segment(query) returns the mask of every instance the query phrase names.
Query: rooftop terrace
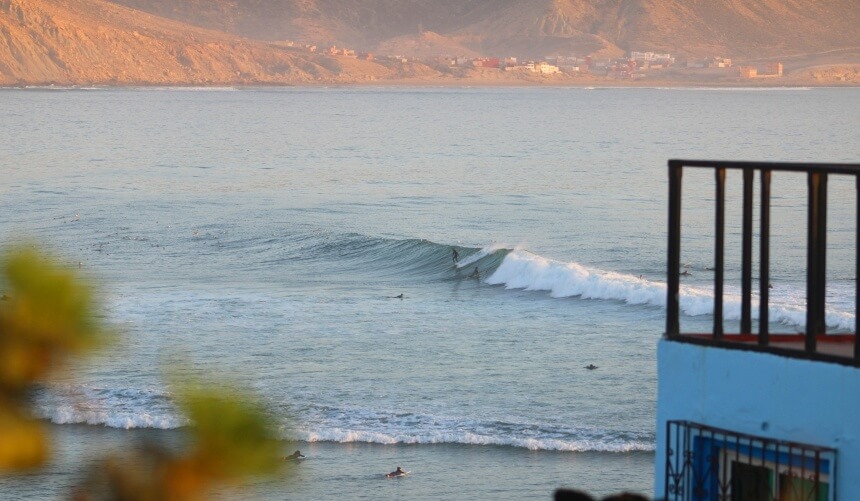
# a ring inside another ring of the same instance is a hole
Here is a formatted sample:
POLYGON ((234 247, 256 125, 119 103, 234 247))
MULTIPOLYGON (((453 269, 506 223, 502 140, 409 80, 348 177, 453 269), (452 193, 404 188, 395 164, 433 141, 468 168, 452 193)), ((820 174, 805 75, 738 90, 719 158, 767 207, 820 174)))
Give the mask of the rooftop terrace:
MULTIPOLYGON (((856 203, 860 204, 860 164, 835 164, 669 160, 669 211, 666 337, 673 341, 735 349, 767 352, 789 357, 860 366, 860 343, 856 343, 856 333, 827 333, 825 318, 827 245, 828 179, 832 176, 850 176, 856 187, 856 203), (803 333, 774 334, 769 332, 770 281, 771 183, 773 174, 790 173, 805 174, 807 186, 806 259, 806 325, 803 333), (686 169, 711 170, 714 175, 714 294, 713 327, 711 332, 681 332, 679 317, 680 312, 682 177, 686 169), (726 172, 733 170, 742 173, 741 252, 741 312, 738 332, 724 333, 724 304, 726 221, 726 172), (753 332, 753 303, 754 183, 757 175, 759 179, 758 228, 758 313, 757 332, 753 332)), ((860 269, 860 210, 856 210, 854 269, 860 269)), ((859 311, 857 299, 860 284, 855 278, 855 311, 859 311)))

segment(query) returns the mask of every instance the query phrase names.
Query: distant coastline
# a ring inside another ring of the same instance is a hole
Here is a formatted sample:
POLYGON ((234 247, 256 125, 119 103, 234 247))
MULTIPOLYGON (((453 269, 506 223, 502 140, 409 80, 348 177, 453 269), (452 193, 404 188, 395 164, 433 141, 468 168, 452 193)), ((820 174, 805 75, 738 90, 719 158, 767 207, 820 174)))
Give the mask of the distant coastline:
POLYGON ((28 79, 19 79, 13 82, 0 80, 0 88, 107 88, 186 87, 190 88, 249 87, 273 88, 288 87, 492 87, 648 88, 653 87, 702 88, 771 88, 794 87, 860 87, 860 63, 845 63, 799 69, 777 78, 741 78, 729 72, 703 73, 680 69, 672 69, 649 73, 645 78, 631 79, 620 79, 591 74, 563 74, 544 75, 526 72, 507 72, 496 70, 477 70, 462 76, 456 75, 422 74, 405 76, 387 75, 381 76, 356 72, 319 78, 273 78, 269 76, 253 78, 212 78, 202 79, 162 78, 138 78, 119 81, 113 78, 92 79, 76 78, 37 81, 28 79))
POLYGON ((687 82, 668 80, 654 80, 629 82, 601 80, 587 82, 554 81, 540 82, 524 80, 504 81, 473 79, 440 79, 436 80, 422 79, 400 79, 398 80, 381 80, 358 82, 312 82, 290 83, 251 82, 231 83, 200 83, 178 82, 150 83, 146 82, 115 84, 89 83, 85 84, 41 83, 0 84, 0 89, 11 90, 91 90, 114 89, 154 89, 158 88, 223 90, 265 88, 273 89, 284 88, 468 88, 563 88, 586 89, 660 88, 695 89, 763 89, 832 88, 851 88, 860 87, 860 82, 820 81, 810 81, 796 80, 780 82, 772 81, 766 83, 748 82, 687 82))

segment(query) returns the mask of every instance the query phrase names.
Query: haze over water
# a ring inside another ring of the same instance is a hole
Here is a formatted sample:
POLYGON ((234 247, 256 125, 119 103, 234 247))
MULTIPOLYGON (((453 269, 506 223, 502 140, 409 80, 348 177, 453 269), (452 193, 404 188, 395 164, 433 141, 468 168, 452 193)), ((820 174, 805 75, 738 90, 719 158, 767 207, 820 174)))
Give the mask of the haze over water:
MULTIPOLYGON (((187 371, 202 375, 226 373, 260 394, 282 422, 284 438, 310 442, 299 445, 309 457, 294 483, 263 482, 247 496, 440 498, 548 498, 557 486, 585 488, 599 494, 628 490, 651 493, 656 389, 655 346, 664 329, 666 162, 669 158, 849 162, 860 160, 858 89, 248 89, 0 90, 3 124, 0 235, 4 244, 26 235, 46 244, 100 283, 108 317, 120 327, 124 341, 110 353, 76 370, 64 384, 36 395, 39 414, 58 424, 59 460, 39 481, 0 480, 0 492, 63 498, 81 455, 101 453, 130 436, 171 433, 186 422, 172 407, 162 368, 179 359, 187 371), (414 475, 394 482, 379 477, 400 463, 414 475)), ((772 331, 796 332, 803 324, 805 185, 801 178, 774 179, 772 331)), ((684 329, 710 326, 711 179, 693 171, 685 177, 684 260, 693 274, 683 282, 684 329)), ((830 184, 829 326, 835 331, 854 329, 853 180, 833 179, 830 184)), ((726 306, 727 327, 738 319, 730 299, 726 306)), ((738 274, 737 257, 727 257, 728 275, 738 274)), ((728 238, 736 240, 740 221, 735 219, 728 238)))

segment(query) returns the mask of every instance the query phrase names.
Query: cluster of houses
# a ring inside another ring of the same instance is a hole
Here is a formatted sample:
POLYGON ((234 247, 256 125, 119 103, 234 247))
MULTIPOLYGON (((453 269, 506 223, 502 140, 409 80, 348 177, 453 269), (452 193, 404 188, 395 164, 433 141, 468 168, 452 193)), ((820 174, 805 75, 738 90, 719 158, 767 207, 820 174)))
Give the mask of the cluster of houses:
MULTIPOLYGON (((665 69, 676 65, 676 58, 672 54, 666 53, 631 51, 626 57, 614 59, 595 60, 592 56, 579 57, 571 56, 547 56, 540 60, 521 61, 514 57, 470 57, 441 55, 429 58, 414 58, 398 55, 384 56, 380 59, 404 63, 419 62, 452 68, 485 68, 503 71, 526 71, 546 75, 561 73, 586 73, 602 75, 614 79, 636 79, 646 77, 648 71, 665 69)), ((779 77, 783 76, 783 65, 779 62, 772 62, 759 66, 740 66, 734 68, 740 78, 758 78, 779 77)), ((720 56, 713 56, 701 59, 688 59, 682 63, 682 67, 692 69, 715 68, 733 68, 732 59, 720 56)), ((321 52, 331 56, 346 57, 367 60, 375 60, 374 54, 367 52, 360 52, 347 48, 340 48, 333 45, 321 52)), ((293 42, 285 42, 289 47, 301 47, 311 52, 317 52, 318 48, 313 44, 300 44, 293 42)))
POLYGON ((468 66, 484 68, 492 68, 507 71, 522 70, 545 74, 555 74, 561 71, 560 67, 546 60, 536 61, 518 61, 516 57, 508 57, 503 59, 495 58, 476 58, 459 61, 445 60, 451 66, 468 66))
POLYGON ((686 68, 728 68, 732 67, 732 59, 719 56, 715 56, 703 59, 688 59, 686 63, 686 68))
POLYGON ((783 64, 779 62, 770 62, 765 64, 761 67, 751 66, 742 66, 738 67, 738 73, 741 78, 766 78, 783 77, 783 64))

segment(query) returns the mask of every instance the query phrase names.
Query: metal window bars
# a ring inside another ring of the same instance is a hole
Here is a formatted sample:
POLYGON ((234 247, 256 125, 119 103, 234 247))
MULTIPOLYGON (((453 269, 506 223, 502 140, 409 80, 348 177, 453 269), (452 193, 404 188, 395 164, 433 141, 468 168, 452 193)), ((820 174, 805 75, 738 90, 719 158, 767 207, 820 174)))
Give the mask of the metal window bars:
POLYGON ((836 451, 833 449, 748 435, 687 421, 667 421, 667 447, 665 487, 666 501, 732 501, 736 500, 831 501, 836 499, 835 484, 830 480, 836 477, 836 451))
MULTIPOLYGON (((819 352, 817 343, 825 334, 825 291, 827 212, 827 182, 830 175, 855 176, 858 203, 860 207, 860 164, 835 164, 677 160, 669 160, 669 178, 667 305, 666 335, 670 340, 715 345, 727 348, 774 352, 787 356, 813 359, 860 366, 860 343, 855 342, 856 334, 842 337, 842 342, 853 342, 853 352, 848 357, 819 352), (808 187, 807 250, 807 298, 805 331, 802 335, 802 349, 790 349, 792 335, 772 335, 769 331, 769 294, 771 181, 772 173, 782 171, 806 174, 808 187), (681 257, 681 210, 682 176, 685 168, 713 169, 715 177, 714 316, 712 334, 705 336, 681 335, 679 319, 679 300, 681 257), (741 247, 741 307, 740 332, 729 342, 723 330, 726 182, 726 170, 737 170, 743 173, 741 247), (759 313, 758 334, 752 333, 753 187, 757 171, 760 183, 759 222, 759 313)), ((858 206, 855 257, 860 270, 860 208, 858 206)), ((860 312, 860 279, 856 286, 856 310, 860 312)))

